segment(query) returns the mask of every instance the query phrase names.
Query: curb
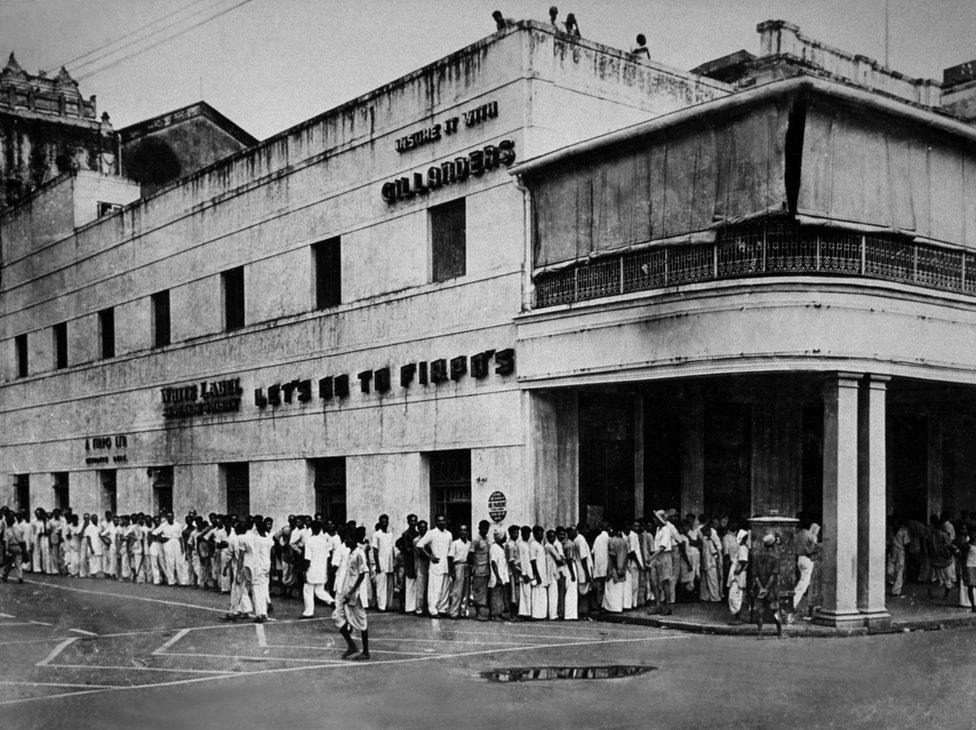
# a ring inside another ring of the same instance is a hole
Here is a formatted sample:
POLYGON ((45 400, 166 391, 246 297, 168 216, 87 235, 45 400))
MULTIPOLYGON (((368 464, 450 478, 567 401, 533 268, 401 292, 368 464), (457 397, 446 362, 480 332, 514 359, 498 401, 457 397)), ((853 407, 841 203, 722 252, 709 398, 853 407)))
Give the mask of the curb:
MULTIPOLYGON (((976 616, 894 621, 886 624, 843 629, 807 624, 787 624, 784 628, 784 638, 844 638, 873 635, 894 634, 923 631, 976 628, 976 616)), ((641 626, 708 635, 749 636, 758 636, 758 628, 753 624, 734 625, 685 621, 674 619, 606 613, 591 617, 594 621, 601 622, 641 626)), ((764 632, 765 636, 775 637, 775 625, 769 622, 770 631, 764 632)))

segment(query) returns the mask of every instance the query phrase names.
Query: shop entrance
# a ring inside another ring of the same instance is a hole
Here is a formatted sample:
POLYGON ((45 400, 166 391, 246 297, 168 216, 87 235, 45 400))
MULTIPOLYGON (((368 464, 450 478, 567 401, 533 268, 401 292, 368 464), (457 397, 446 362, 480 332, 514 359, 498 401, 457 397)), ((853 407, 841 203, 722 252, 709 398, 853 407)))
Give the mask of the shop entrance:
POLYGON ((747 517, 752 514, 751 493, 751 409, 748 403, 726 402, 706 405, 704 411, 704 509, 706 513, 718 515, 726 514, 738 517, 747 517))
POLYGON ((579 515, 591 528, 605 520, 617 525, 634 520, 635 515, 635 488, 634 397, 611 394, 588 394, 581 396, 579 406, 579 515))

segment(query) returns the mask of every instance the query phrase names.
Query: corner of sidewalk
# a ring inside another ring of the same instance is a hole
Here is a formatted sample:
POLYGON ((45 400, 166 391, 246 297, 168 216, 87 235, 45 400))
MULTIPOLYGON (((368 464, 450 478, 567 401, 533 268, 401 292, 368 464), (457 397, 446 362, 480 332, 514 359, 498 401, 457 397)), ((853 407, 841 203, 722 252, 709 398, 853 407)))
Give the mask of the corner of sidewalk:
MULTIPOLYGON (((819 638, 842 638, 862 636, 976 627, 976 613, 964 616, 948 616, 926 619, 912 619, 884 621, 868 626, 845 628, 826 626, 806 621, 784 624, 784 637, 819 638)), ((662 617, 639 610, 618 614, 604 613, 590 616, 595 621, 660 628, 702 634, 740 636, 758 636, 757 625, 750 623, 735 624, 712 620, 683 619, 679 616, 662 617)), ((768 621, 766 635, 775 635, 775 626, 768 621)))

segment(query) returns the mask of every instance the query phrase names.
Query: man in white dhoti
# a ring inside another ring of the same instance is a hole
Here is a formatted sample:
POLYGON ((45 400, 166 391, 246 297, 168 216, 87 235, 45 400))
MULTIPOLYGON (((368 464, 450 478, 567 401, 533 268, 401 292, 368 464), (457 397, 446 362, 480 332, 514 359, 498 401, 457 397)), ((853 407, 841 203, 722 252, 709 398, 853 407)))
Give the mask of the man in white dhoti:
POLYGON ((268 532, 268 526, 263 517, 255 514, 254 530, 246 533, 244 537, 244 560, 243 564, 245 575, 250 574, 255 617, 253 622, 262 623, 266 621, 270 600, 269 591, 271 560, 271 554, 273 546, 273 539, 268 532))
POLYGON ((577 580, 577 589, 579 596, 578 608, 587 614, 590 608, 589 601, 589 595, 592 585, 592 567, 591 552, 585 537, 575 527, 571 526, 567 529, 567 535, 574 545, 575 572, 577 580))
POLYGON ((305 581, 303 589, 304 612, 300 618, 308 619, 314 617, 314 599, 317 598, 327 604, 334 605, 335 601, 325 588, 328 576, 328 565, 331 552, 331 544, 329 538, 322 533, 323 524, 317 520, 312 522, 311 529, 311 536, 306 539, 304 551, 305 569, 305 581))
POLYGON ((644 569, 640 535, 638 531, 638 525, 635 521, 631 528, 627 529, 624 535, 628 544, 627 578, 626 593, 624 597, 624 610, 638 607, 638 600, 644 569))
POLYGON ((31 572, 40 573, 44 572, 48 559, 49 545, 47 531, 47 517, 44 509, 38 508, 34 510, 34 518, 30 523, 30 556, 31 572))
POLYGON ((357 660, 366 660, 370 659, 368 640, 368 628, 366 612, 360 601, 360 586, 369 574, 366 558, 360 546, 365 541, 366 531, 362 526, 347 531, 345 543, 346 549, 343 554, 335 579, 336 593, 336 604, 333 614, 333 620, 347 644, 347 649, 342 655, 342 659, 349 659, 358 653, 357 660), (361 654, 352 637, 352 630, 358 630, 361 635, 363 646, 361 654))
POLYGON ((251 585, 243 567, 244 555, 244 536, 247 528, 244 522, 238 522, 234 528, 234 532, 228 536, 228 544, 229 556, 222 570, 227 571, 231 577, 231 587, 228 613, 220 618, 225 621, 233 621, 247 616, 252 610, 250 595, 251 585))
POLYGON ((423 550, 430 559, 427 596, 428 610, 431 617, 436 618, 443 614, 448 614, 450 594, 449 596, 450 578, 448 571, 448 554, 453 538, 452 534, 446 529, 446 519, 444 515, 438 515, 435 520, 435 527, 424 535, 416 546, 423 550))
POLYGON ((548 615, 548 576, 545 552, 543 543, 545 539, 544 530, 541 526, 537 525, 532 528, 528 544, 530 587, 531 617, 536 620, 546 619, 548 615))
POLYGON ((720 602, 722 598, 721 581, 722 547, 721 542, 710 523, 704 523, 700 529, 701 545, 701 573, 699 595, 702 601, 711 602, 720 602))
POLYGON ((560 618, 560 597, 562 585, 562 577, 560 569, 566 562, 561 542, 557 541, 555 530, 546 530, 543 545, 545 553, 545 572, 543 576, 543 583, 546 588, 547 616, 548 620, 556 620, 560 618))
POLYGON ((394 571, 394 559, 393 538, 389 530, 389 515, 383 514, 379 518, 376 530, 371 538, 370 545, 376 570, 374 590, 377 610, 386 611, 390 606, 393 589, 394 571))
POLYGON ((621 613, 624 606, 624 595, 627 588, 626 581, 628 554, 628 544, 619 530, 609 529, 610 537, 608 541, 608 569, 603 598, 602 609, 609 613, 621 613))
POLYGON ((602 606, 609 565, 609 559, 608 548, 610 537, 607 523, 604 522, 600 524, 599 532, 594 541, 592 549, 593 570, 592 577, 595 589, 594 595, 596 610, 602 610, 602 606))
POLYGON ((84 530, 84 542, 85 550, 90 568, 90 575, 95 578, 104 577, 102 570, 102 560, 104 544, 101 538, 101 530, 98 522, 98 518, 97 514, 92 514, 89 523, 84 530))
POLYGON ((578 589, 578 558, 576 546, 565 528, 558 527, 556 531, 556 539, 562 546, 564 558, 564 564, 558 569, 562 580, 561 591, 562 619, 567 620, 577 620, 579 596, 578 589))
POLYGON ((731 566, 728 581, 729 590, 728 603, 732 617, 731 624, 742 623, 743 599, 748 577, 747 573, 749 557, 748 543, 749 533, 745 530, 739 530, 736 536, 737 540, 737 547, 735 557, 731 566))
POLYGON ((532 618, 532 583, 535 579, 531 562, 529 546, 532 535, 532 526, 522 525, 520 532, 520 536, 516 543, 519 559, 519 566, 520 586, 518 606, 518 617, 532 618))
POLYGON ((152 531, 161 546, 161 554, 160 559, 162 570, 168 585, 173 586, 178 584, 178 562, 183 559, 182 538, 182 529, 180 525, 175 523, 173 513, 169 511, 159 526, 152 531))

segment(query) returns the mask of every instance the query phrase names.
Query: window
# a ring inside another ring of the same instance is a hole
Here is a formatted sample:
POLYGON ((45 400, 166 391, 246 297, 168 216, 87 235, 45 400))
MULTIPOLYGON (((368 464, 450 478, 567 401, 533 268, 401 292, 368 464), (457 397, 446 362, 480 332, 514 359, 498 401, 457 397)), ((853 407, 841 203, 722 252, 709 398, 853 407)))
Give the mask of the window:
POLYGON ((323 309, 336 306, 341 303, 341 255, 340 238, 337 237, 317 243, 312 246, 315 305, 316 309, 323 309))
POLYGON ((224 308, 224 330, 229 331, 239 329, 245 326, 245 306, 244 273, 243 266, 225 271, 221 274, 224 308))
POLYGON ((54 504, 55 508, 63 510, 69 506, 69 476, 68 472, 56 472, 51 474, 53 479, 54 504))
POLYGON ((250 514, 249 489, 249 465, 246 461, 237 463, 228 463, 220 465, 226 492, 227 513, 241 517, 250 514))
POLYGON ((115 330, 114 309, 110 307, 99 311, 98 319, 101 353, 102 359, 115 357, 115 330))
POLYGON ((15 337, 15 353, 17 377, 26 377, 28 374, 28 343, 27 334, 20 334, 15 337))
POLYGON ((344 456, 311 460, 314 473, 315 511, 323 515, 324 519, 331 520, 338 524, 346 522, 346 473, 344 456))
POLYGON ((439 282, 462 276, 466 273, 466 214, 465 199, 461 198, 449 203, 431 208, 429 212, 430 220, 432 255, 432 281, 439 282))
POLYGON ((157 514, 169 512, 173 511, 173 468, 170 466, 150 468, 149 472, 153 494, 153 502, 157 514))
POLYGON ((67 323, 60 323, 52 327, 53 334, 54 362, 55 369, 67 368, 68 362, 67 329, 67 323))
POLYGON ((441 514, 445 515, 450 530, 456 534, 459 526, 463 524, 471 526, 471 450, 453 450, 432 453, 428 455, 430 469, 431 521, 441 514))
POLYGON ((117 473, 115 469, 109 470, 100 470, 99 474, 101 486, 101 512, 110 511, 114 516, 117 512, 117 473))
POLYGON ((97 213, 99 218, 113 213, 122 209, 123 205, 99 201, 97 204, 97 213))
POLYGON ((152 331, 153 345, 156 347, 162 347, 171 344, 170 321, 170 293, 168 289, 151 295, 152 323, 152 331))
POLYGON ((18 511, 30 511, 30 489, 29 484, 30 480, 28 474, 16 474, 14 477, 14 488, 18 511))

